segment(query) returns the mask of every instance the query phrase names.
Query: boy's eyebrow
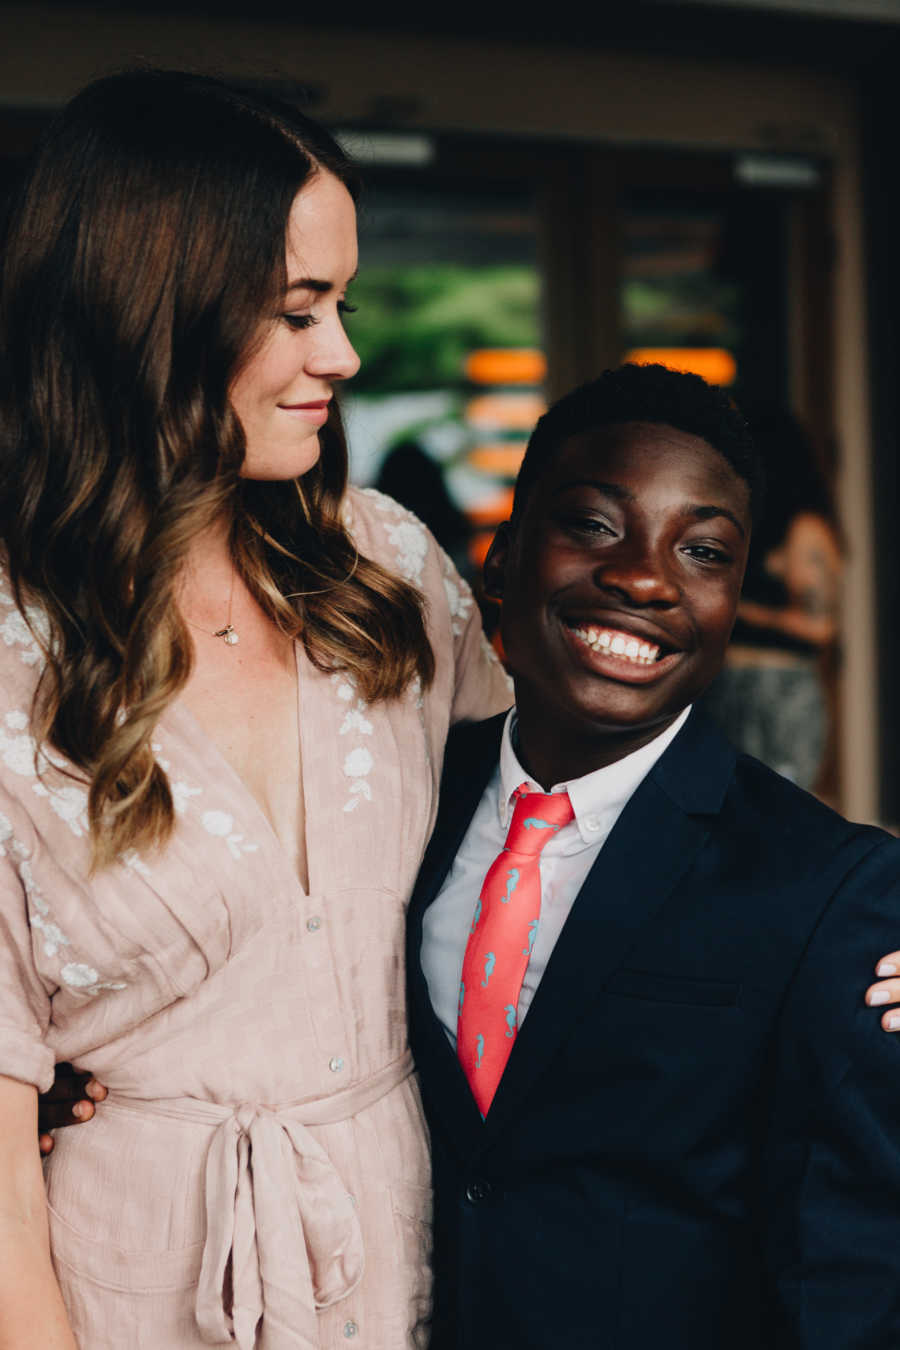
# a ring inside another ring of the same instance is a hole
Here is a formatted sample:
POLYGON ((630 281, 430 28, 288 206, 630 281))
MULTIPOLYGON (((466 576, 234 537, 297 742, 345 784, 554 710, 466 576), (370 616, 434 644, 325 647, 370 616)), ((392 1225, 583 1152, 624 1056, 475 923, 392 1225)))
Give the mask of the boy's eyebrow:
POLYGON ((725 507, 712 505, 689 507, 689 513, 699 520, 705 520, 723 516, 728 519, 736 526, 742 537, 746 537, 746 530, 738 517, 731 511, 725 507))
POLYGON ((558 492, 560 494, 579 487, 588 487, 615 499, 625 501, 631 501, 635 499, 635 494, 620 484, 603 482, 597 480, 585 478, 566 482, 559 487, 558 492))
MULTIPOLYGON (((589 487, 618 501, 635 501, 635 494, 620 484, 603 482, 591 479, 581 479, 568 482, 559 488, 560 494, 579 487, 589 487)), ((686 507, 686 513, 701 521, 721 517, 727 518, 735 525, 742 537, 746 539, 746 529, 737 516, 727 507, 716 505, 694 505, 686 507)))

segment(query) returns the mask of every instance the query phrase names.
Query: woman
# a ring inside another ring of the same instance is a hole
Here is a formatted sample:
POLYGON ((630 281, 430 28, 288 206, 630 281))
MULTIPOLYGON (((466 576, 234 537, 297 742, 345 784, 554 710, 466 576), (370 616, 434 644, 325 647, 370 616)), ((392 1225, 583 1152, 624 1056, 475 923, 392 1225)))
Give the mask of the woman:
POLYGON ((766 498, 761 518, 755 525, 738 617, 724 669, 707 696, 707 705, 734 743, 810 791, 819 783, 829 728, 828 696, 821 670, 837 638, 837 603, 842 560, 830 495, 804 431, 788 412, 773 407, 749 413, 751 429, 763 456, 766 474, 766 498))
POLYGON ((450 718, 483 715, 509 702, 505 678, 483 644, 471 597, 420 525, 385 497, 346 490, 346 458, 333 392, 358 366, 340 320, 356 265, 354 176, 335 142, 294 110, 195 76, 146 71, 97 81, 74 100, 50 130, 10 211, 0 306, 0 664, 0 1134, 11 1143, 0 1162, 0 1347, 183 1347, 422 1343, 428 1308, 428 1163, 420 1103, 406 1048, 402 943, 404 905, 431 826, 444 736, 450 718), (35 1098, 64 1058, 97 1075, 111 1091, 90 1130, 65 1132, 46 1166, 46 1202, 34 1144, 35 1098))

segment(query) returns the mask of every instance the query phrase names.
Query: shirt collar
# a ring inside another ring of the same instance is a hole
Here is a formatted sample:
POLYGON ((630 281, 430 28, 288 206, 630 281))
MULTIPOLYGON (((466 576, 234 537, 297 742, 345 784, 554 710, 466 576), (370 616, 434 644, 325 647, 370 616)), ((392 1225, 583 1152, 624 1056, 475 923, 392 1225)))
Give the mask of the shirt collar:
MULTIPOLYGON (((597 838, 597 818, 607 813, 614 817, 619 814, 640 784, 684 725, 691 711, 689 704, 672 724, 647 744, 616 762, 573 780, 552 785, 551 792, 568 791, 579 831, 585 842, 595 842, 597 838)), ((511 812, 512 799, 516 789, 524 782, 537 793, 544 791, 523 768, 513 747, 517 711, 512 707, 504 724, 500 750, 499 818, 503 830, 507 828, 511 812)))

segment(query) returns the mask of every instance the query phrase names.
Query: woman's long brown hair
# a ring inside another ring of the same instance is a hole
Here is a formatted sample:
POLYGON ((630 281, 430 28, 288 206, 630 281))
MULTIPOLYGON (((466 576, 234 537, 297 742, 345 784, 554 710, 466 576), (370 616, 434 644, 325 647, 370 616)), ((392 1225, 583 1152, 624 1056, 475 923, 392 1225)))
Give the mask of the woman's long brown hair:
POLYGON ((229 389, 265 318, 275 315, 285 284, 285 230, 294 196, 314 173, 331 172, 356 196, 352 167, 328 133, 290 107, 202 76, 139 70, 98 80, 76 97, 49 129, 14 200, 4 234, 0 319, 0 536, 19 608, 37 604, 49 623, 45 664, 32 711, 35 737, 59 750, 88 782, 94 865, 166 842, 174 823, 172 791, 149 743, 157 720, 185 684, 191 669, 192 645, 174 600, 178 578, 191 541, 216 519, 229 519, 234 562, 263 609, 286 635, 297 636, 319 669, 347 671, 369 700, 397 697, 416 675, 427 685, 434 669, 418 592, 357 552, 340 519, 348 462, 337 409, 320 433, 321 460, 301 481, 256 483, 240 478, 245 436, 229 402, 229 389))

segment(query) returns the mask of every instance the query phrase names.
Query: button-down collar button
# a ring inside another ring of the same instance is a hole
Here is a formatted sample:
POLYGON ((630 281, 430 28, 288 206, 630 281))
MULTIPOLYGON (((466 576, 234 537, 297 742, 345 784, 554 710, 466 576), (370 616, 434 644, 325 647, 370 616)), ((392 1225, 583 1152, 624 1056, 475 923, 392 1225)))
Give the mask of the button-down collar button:
POLYGON ((357 1324, 355 1321, 349 1320, 344 1324, 343 1331, 344 1338, 350 1339, 356 1336, 359 1329, 357 1324))
POLYGON ((595 814, 589 814, 584 819, 584 825, 585 829, 592 832, 600 831, 602 824, 601 818, 595 814))
POLYGON ((342 1071, 344 1067, 344 1061, 342 1057, 338 1056, 333 1056, 329 1062, 329 1068, 332 1072, 337 1073, 342 1071))
POLYGON ((307 920, 306 927, 309 932, 317 932, 321 927, 322 921, 319 916, 313 916, 307 920))

